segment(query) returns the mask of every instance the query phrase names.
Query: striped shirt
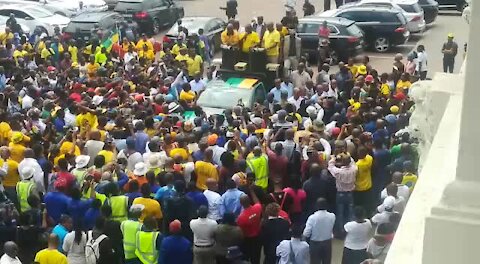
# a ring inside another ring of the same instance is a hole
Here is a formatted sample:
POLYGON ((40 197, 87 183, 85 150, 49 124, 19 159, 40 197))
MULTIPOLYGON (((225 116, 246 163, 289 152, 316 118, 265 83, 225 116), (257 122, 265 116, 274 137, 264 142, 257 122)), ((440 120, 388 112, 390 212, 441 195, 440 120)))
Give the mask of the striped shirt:
POLYGON ((335 164, 335 160, 331 159, 329 162, 328 167, 329 172, 335 177, 336 181, 336 185, 337 191, 342 192, 349 192, 355 190, 355 185, 356 177, 358 169, 357 166, 353 160, 353 158, 351 162, 348 166, 336 167, 335 164))

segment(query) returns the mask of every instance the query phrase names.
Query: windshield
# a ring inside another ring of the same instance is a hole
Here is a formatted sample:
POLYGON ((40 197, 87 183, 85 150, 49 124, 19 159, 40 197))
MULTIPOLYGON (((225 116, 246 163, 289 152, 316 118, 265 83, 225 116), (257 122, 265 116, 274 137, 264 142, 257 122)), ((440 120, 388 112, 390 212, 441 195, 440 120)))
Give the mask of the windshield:
POLYGON ((25 11, 31 16, 35 18, 42 18, 49 17, 54 15, 53 13, 45 9, 38 8, 32 9, 34 8, 24 8, 25 11))
POLYGON ((418 13, 422 12, 422 10, 418 4, 399 4, 399 5, 402 9, 408 13, 418 13))
POLYGON ((253 89, 235 88, 215 88, 209 89, 208 88, 202 93, 197 102, 201 107, 207 107, 225 109, 231 108, 239 103, 239 100, 242 100, 243 105, 250 107, 250 102, 252 95, 253 89))
MULTIPOLYGON (((200 28, 204 28, 206 26, 205 25, 204 21, 199 21, 194 19, 188 18, 184 19, 182 19, 182 27, 186 28, 187 29, 189 33, 197 33, 200 28)), ((166 34, 167 35, 175 36, 178 35, 178 23, 174 24, 166 34)))
POLYGON ((90 32, 95 26, 98 23, 94 22, 73 22, 73 21, 69 23, 65 29, 65 32, 69 32, 72 33, 77 31, 86 31, 90 32))
POLYGON ((142 3, 140 2, 127 2, 119 1, 115 8, 115 11, 128 11, 126 10, 133 11, 138 11, 142 10, 142 3))

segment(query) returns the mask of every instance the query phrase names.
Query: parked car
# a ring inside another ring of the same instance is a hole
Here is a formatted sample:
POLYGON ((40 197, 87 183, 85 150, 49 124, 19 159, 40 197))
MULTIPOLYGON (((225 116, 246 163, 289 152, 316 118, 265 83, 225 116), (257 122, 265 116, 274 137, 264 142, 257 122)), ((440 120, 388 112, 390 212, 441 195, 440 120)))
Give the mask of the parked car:
POLYGON ((11 5, 9 4, 21 5, 38 6, 47 10, 55 14, 57 14, 68 17, 72 17, 76 14, 72 12, 56 5, 49 2, 45 3, 34 0, 0 0, 0 5, 11 5))
POLYGON ((407 21, 402 12, 394 8, 364 6, 366 7, 353 7, 341 9, 331 10, 315 15, 321 17, 342 17, 356 22, 356 25, 361 28, 364 33, 366 43, 373 49, 378 52, 388 52, 392 46, 400 45, 405 43, 409 40, 410 33, 407 28, 407 21))
POLYGON ((106 11, 108 8, 105 1, 101 0, 23 0, 25 1, 19 0, 14 0, 9 3, 17 3, 26 2, 39 4, 43 6, 43 8, 47 9, 53 13, 58 14, 69 17, 72 17, 81 13, 86 12, 95 12, 106 11), (83 2, 84 10, 79 10, 80 2, 83 2))
POLYGON ((437 0, 440 9, 452 9, 457 10, 461 12, 468 6, 468 4, 466 0, 437 0))
POLYGON ((417 0, 393 0, 395 1, 387 0, 363 0, 356 2, 342 6, 342 9, 349 8, 353 6, 374 6, 384 7, 395 8, 402 11, 403 15, 407 18, 407 28, 410 32, 414 33, 421 32, 425 30, 426 24, 424 18, 424 13, 422 9, 419 5, 417 0))
POLYGON ((424 17, 426 24, 428 24, 433 23, 436 19, 438 15, 439 10, 439 6, 437 1, 433 0, 419 0, 418 2, 420 6, 424 11, 424 17))
POLYGON ((356 55, 363 50, 364 44, 364 36, 362 30, 354 23, 356 22, 347 19, 335 17, 317 17, 312 16, 299 19, 299 24, 297 30, 298 37, 301 38, 301 44, 302 54, 308 53, 310 58, 315 58, 318 53, 319 36, 318 34, 320 27, 325 20, 330 31, 330 38, 331 55, 333 63, 337 63, 340 61, 346 61, 351 57, 356 55))
POLYGON ((113 10, 118 2, 118 0, 105 0, 106 4, 107 4, 108 8, 109 9, 113 10))
POLYGON ((183 18, 184 14, 184 9, 171 0, 120 0, 115 7, 115 11, 123 15, 126 20, 134 20, 138 25, 140 32, 158 34, 163 27, 172 25, 179 19, 183 18))
MULTIPOLYGON (((181 25, 188 30, 189 34, 198 33, 199 28, 204 30, 204 35, 208 36, 209 42, 210 52, 212 56, 214 55, 216 50, 220 49, 221 39, 221 34, 224 30, 226 26, 226 22, 220 18, 214 17, 185 17, 181 19, 181 25)), ((175 41, 178 37, 178 23, 175 23, 167 32, 163 40, 165 42, 170 42, 175 41)))
POLYGON ((50 36, 54 35, 54 29, 57 25, 61 31, 70 22, 69 18, 53 13, 41 7, 28 5, 8 5, 0 7, 0 16, 8 18, 12 12, 14 14, 16 19, 19 24, 23 24, 32 29, 39 28, 43 32, 50 36))
POLYGON ((64 31, 64 39, 74 39, 81 42, 86 42, 90 40, 94 32, 92 31, 95 29, 99 29, 103 30, 107 32, 111 32, 117 29, 117 24, 124 22, 123 18, 120 14, 113 12, 108 11, 106 12, 100 12, 84 13, 72 18, 71 22, 67 26, 64 31))

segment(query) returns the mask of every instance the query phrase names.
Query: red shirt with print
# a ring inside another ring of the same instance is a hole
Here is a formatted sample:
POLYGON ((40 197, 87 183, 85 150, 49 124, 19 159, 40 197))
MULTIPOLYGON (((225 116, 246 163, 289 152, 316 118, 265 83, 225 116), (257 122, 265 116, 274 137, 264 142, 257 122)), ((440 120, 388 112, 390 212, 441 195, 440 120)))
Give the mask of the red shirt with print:
POLYGON ((237 223, 242 230, 245 237, 255 237, 259 235, 261 226, 262 205, 259 202, 248 208, 244 209, 242 213, 238 216, 237 223))

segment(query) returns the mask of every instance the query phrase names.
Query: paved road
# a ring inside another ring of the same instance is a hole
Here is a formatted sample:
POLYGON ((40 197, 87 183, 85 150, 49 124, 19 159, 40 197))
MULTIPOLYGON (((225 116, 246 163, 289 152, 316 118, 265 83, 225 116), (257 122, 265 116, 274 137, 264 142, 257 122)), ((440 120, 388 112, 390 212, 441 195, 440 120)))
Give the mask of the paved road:
MULTIPOLYGON (((427 30, 422 34, 418 34, 412 35, 411 39, 404 45, 393 48, 390 52, 381 54, 368 51, 364 53, 370 57, 372 65, 380 72, 390 72, 393 58, 396 53, 402 53, 404 57, 414 49, 418 44, 422 44, 426 47, 428 58, 429 77, 433 77, 434 72, 443 71, 441 48, 443 43, 446 39, 447 34, 451 32, 455 34, 455 39, 462 50, 458 55, 455 66, 455 72, 459 72, 463 59, 463 44, 467 41, 468 33, 468 28, 463 19, 455 12, 446 12, 439 16, 436 22, 428 26, 427 30)), ((273 21, 275 22, 280 21, 284 14, 283 0, 237 0, 239 4, 238 10, 239 14, 237 18, 243 25, 250 22, 252 18, 260 15, 264 16, 266 22, 273 21)), ((226 0, 188 0, 179 2, 184 6, 186 16, 215 16, 226 19, 224 12, 218 8, 225 5, 226 0)), ((343 241, 335 240, 334 243, 332 264, 340 264, 343 250, 343 241)), ((310 0, 315 6, 317 11, 323 9, 323 0, 310 0)), ((297 0, 297 15, 303 16, 302 7, 303 1, 297 0)), ((335 66, 331 71, 336 71, 335 66)))

